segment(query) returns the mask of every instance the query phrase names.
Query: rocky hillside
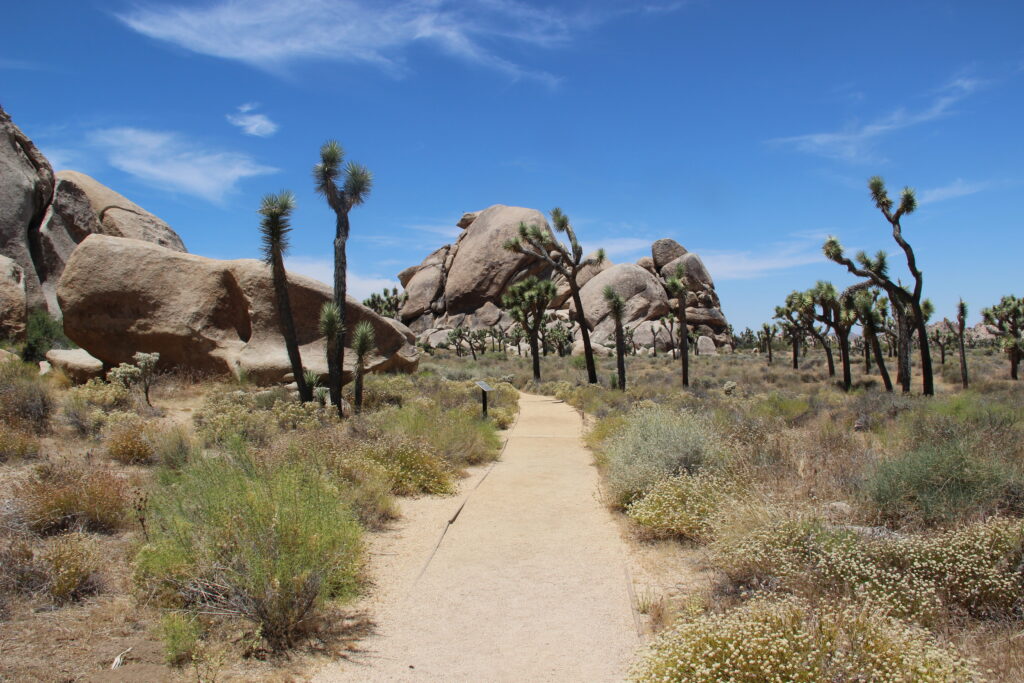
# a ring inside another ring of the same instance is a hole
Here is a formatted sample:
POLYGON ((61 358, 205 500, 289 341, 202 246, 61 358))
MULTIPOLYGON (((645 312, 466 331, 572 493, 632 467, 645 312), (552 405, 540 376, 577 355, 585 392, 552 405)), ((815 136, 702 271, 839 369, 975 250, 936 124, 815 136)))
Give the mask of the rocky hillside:
MULTIPOLYGON (((449 330, 462 326, 472 329, 496 326, 506 328, 512 324, 511 317, 499 307, 508 286, 530 275, 552 277, 551 269, 538 259, 503 249, 504 241, 517 236, 520 222, 550 228, 543 214, 533 209, 495 205, 483 211, 465 214, 457 225, 464 230, 454 242, 433 252, 419 265, 405 269, 397 275, 408 297, 400 312, 401 319, 425 342, 435 346, 447 340, 449 330)), ((614 264, 607 260, 583 273, 581 297, 594 344, 610 344, 613 328, 602 293, 609 284, 626 302, 627 329, 632 329, 635 343, 648 348, 656 344, 660 350, 670 347, 668 332, 658 321, 677 305, 664 286, 679 264, 685 267, 689 293, 687 299, 688 322, 698 336, 709 337, 704 346, 724 347, 732 343, 711 276, 697 254, 688 251, 672 239, 661 239, 653 243, 650 256, 633 263, 614 264)), ((558 280, 558 294, 550 305, 554 318, 570 319, 572 303, 567 283, 558 280)))

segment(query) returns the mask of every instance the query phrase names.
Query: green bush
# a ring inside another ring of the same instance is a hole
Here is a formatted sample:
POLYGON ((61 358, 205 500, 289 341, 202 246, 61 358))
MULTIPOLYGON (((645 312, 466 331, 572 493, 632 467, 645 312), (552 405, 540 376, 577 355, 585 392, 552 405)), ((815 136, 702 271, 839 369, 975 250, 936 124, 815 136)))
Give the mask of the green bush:
POLYGON ((919 521, 930 525, 986 516, 1001 510, 1021 511, 1024 507, 1024 481, 1018 468, 993 458, 967 451, 962 442, 953 441, 944 445, 926 445, 915 450, 881 462, 870 471, 864 483, 865 495, 872 506, 883 519, 896 522, 919 521))
POLYGON ((972 664, 951 649, 938 646, 925 631, 899 622, 879 611, 846 602, 815 605, 792 597, 779 599, 758 599, 724 614, 707 614, 691 620, 681 620, 660 635, 631 674, 632 681, 664 681, 758 683, 765 681, 786 681, 816 683, 820 681, 864 681, 965 682, 978 680, 972 664))
POLYGON ((181 666, 191 662, 197 653, 202 631, 202 627, 199 621, 193 616, 179 612, 168 612, 162 616, 160 624, 160 635, 164 648, 164 659, 167 664, 173 666, 181 666))
POLYGON ((454 467, 480 464, 497 458, 500 443, 494 423, 480 419, 478 406, 467 406, 444 410, 433 400, 418 399, 400 407, 380 411, 369 417, 370 424, 382 433, 400 436, 410 440, 423 442, 454 467))
POLYGON ((182 426, 177 426, 166 430, 158 432, 152 437, 153 459, 159 464, 168 469, 176 470, 181 468, 201 454, 201 450, 198 443, 189 430, 182 426))
POLYGON ((684 473, 657 483, 646 495, 627 506, 627 515, 656 537, 674 537, 703 542, 709 541, 712 533, 712 517, 733 491, 733 487, 728 480, 717 474, 704 471, 692 475, 684 473))
POLYGON ((810 404, 804 399, 795 397, 785 396, 774 391, 764 399, 755 404, 752 410, 752 414, 758 417, 775 418, 779 419, 792 426, 811 410, 810 404))
POLYGON ((264 464, 240 454, 190 462, 174 477, 162 482, 151 495, 146 517, 149 540, 138 552, 136 577, 141 586, 167 606, 234 613, 257 624, 264 639, 273 650, 291 647, 315 625, 318 608, 327 600, 350 598, 358 591, 361 562, 360 528, 337 485, 314 467, 294 462, 264 464))
POLYGON ((61 349, 74 348, 75 346, 64 334, 62 322, 51 317, 45 310, 35 309, 30 312, 27 322, 22 357, 26 362, 36 363, 44 360, 47 352, 52 349, 61 349))
POLYGON ((454 491, 453 473, 451 467, 427 445, 399 437, 384 435, 379 435, 359 443, 355 448, 355 455, 375 462, 387 472, 391 485, 391 491, 397 495, 436 494, 448 494, 454 491))
POLYGON ((236 440, 259 446, 267 445, 275 435, 282 432, 300 430, 312 430, 331 423, 337 414, 314 402, 302 403, 296 401, 285 391, 269 390, 254 392, 235 390, 210 395, 194 419, 199 434, 207 445, 224 447, 236 440))
POLYGON ((632 410, 622 426, 607 442, 603 450, 607 463, 608 483, 612 500, 616 505, 624 507, 643 496, 662 480, 680 473, 693 473, 707 461, 718 458, 718 436, 706 419, 689 412, 677 412, 667 408, 653 405, 645 405, 632 410))

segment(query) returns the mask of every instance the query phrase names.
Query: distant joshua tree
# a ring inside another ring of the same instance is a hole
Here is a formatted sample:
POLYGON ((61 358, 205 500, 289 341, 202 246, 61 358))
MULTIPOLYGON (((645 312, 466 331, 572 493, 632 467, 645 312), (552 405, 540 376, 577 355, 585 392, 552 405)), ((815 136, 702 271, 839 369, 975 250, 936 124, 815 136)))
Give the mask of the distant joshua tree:
POLYGON ((777 329, 775 325, 770 323, 765 323, 762 325, 762 329, 758 334, 762 347, 766 350, 768 358, 768 364, 771 365, 773 360, 772 353, 772 344, 777 332, 777 329))
POLYGON ((331 401, 335 406, 340 418, 342 415, 341 386, 341 369, 337 366, 341 361, 341 355, 338 351, 339 340, 342 339, 341 324, 341 316, 338 305, 331 300, 323 304, 320 311, 319 324, 320 333, 324 335, 326 340, 326 356, 329 378, 329 394, 331 401), (337 381, 332 380, 336 377, 337 381))
POLYGON ((604 287, 603 296, 609 307, 609 311, 615 326, 615 333, 616 355, 618 388, 622 391, 626 391, 625 352, 626 341, 623 329, 623 319, 625 311, 625 301, 609 286, 604 287))
POLYGON ((302 402, 312 401, 313 397, 312 389, 305 380, 297 336, 290 303, 287 278, 283 258, 289 247, 290 217, 295 205, 294 194, 289 191, 283 191, 277 194, 268 194, 263 197, 259 211, 262 216, 260 227, 264 260, 271 268, 272 279, 280 328, 285 344, 294 379, 302 402))
POLYGON ((1001 348, 1007 353, 1010 365, 1010 375, 1013 380, 1018 380, 1018 368, 1024 348, 1024 340, 1021 335, 1024 330, 1024 300, 1012 295, 1008 295, 1001 298, 999 304, 982 310, 982 315, 985 323, 996 328, 1000 341, 1001 348))
POLYGON ((409 296, 405 293, 399 293, 397 287, 389 290, 385 287, 380 293, 372 293, 369 298, 364 300, 363 304, 381 316, 396 319, 398 319, 399 311, 409 296))
POLYGON ((547 307, 557 290, 553 282, 549 280, 541 280, 534 276, 530 276, 510 286, 503 297, 503 305, 524 330, 529 341, 532 358, 534 381, 541 381, 539 340, 540 328, 543 324, 547 307))
POLYGON ((679 263, 675 272, 666 282, 666 288, 671 297, 677 299, 676 315, 680 329, 681 380, 683 387, 689 387, 689 330, 686 310, 688 289, 685 276, 685 267, 679 263))
POLYGON ((843 369, 843 386, 845 390, 850 390, 852 383, 850 349, 850 333, 857 320, 856 312, 853 307, 852 298, 846 294, 840 295, 831 283, 823 281, 819 281, 809 294, 815 305, 820 308, 820 312, 815 312, 815 318, 833 330, 839 343, 840 357, 843 369))
POLYGON ((328 366, 334 369, 328 380, 333 401, 337 397, 340 414, 340 403, 346 323, 347 265, 346 245, 350 230, 349 212, 354 207, 363 203, 372 190, 372 173, 364 166, 350 161, 343 169, 344 152, 342 146, 335 140, 329 140, 320 147, 320 162, 313 167, 313 175, 316 192, 325 198, 336 217, 336 229, 334 243, 334 272, 333 295, 338 312, 337 336, 332 347, 337 355, 336 362, 328 366))
POLYGON ((507 241, 504 245, 506 249, 538 258, 552 266, 567 282, 574 305, 584 348, 589 383, 596 384, 598 380, 588 326, 580 295, 579 273, 586 267, 598 265, 605 260, 604 250, 599 250, 595 256, 587 259, 583 259, 583 251, 569 220, 559 207, 551 211, 552 222, 556 231, 565 234, 570 242, 568 246, 557 240, 551 232, 535 225, 519 224, 519 237, 507 241))
POLYGON ((908 187, 903 190, 899 207, 893 212, 894 203, 888 194, 883 180, 875 175, 868 182, 869 189, 876 206, 891 225, 893 238, 904 252, 909 270, 914 280, 913 290, 908 290, 888 276, 886 253, 880 251, 873 260, 863 251, 855 255, 856 263, 844 255, 843 248, 836 237, 829 237, 823 246, 823 252, 828 259, 846 267, 849 272, 863 278, 884 290, 888 296, 897 322, 898 336, 899 379, 904 392, 910 392, 910 353, 912 330, 916 329, 920 353, 920 361, 924 395, 934 395, 934 383, 927 328, 927 320, 922 299, 923 276, 918 267, 913 249, 903 236, 900 222, 902 217, 913 212, 917 206, 914 191, 908 187))
POLYGON ((375 337, 372 325, 367 321, 362 321, 355 326, 352 342, 355 357, 354 378, 354 410, 357 414, 361 412, 363 400, 363 388, 366 358, 375 347, 375 337))
POLYGON ((855 292, 853 300, 853 306, 862 328, 866 349, 874 354, 875 361, 887 392, 893 392, 893 385, 887 369, 879 338, 879 334, 883 331, 886 314, 886 301, 877 288, 868 288, 855 292))
POLYGON ((966 334, 966 320, 968 312, 967 304, 960 298, 957 310, 957 321, 956 334, 958 342, 959 357, 962 383, 963 388, 967 389, 969 384, 968 373, 968 369, 966 359, 965 338, 966 334))

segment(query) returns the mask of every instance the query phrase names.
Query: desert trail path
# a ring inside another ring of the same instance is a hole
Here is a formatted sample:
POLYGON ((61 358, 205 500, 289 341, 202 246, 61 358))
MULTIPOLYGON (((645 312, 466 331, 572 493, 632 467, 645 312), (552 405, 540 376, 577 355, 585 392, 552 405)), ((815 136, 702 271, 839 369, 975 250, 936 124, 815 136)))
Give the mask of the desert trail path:
POLYGON ((376 578, 379 603, 372 609, 378 632, 361 643, 362 652, 321 669, 315 680, 406 681, 585 681, 621 680, 640 641, 634 615, 623 544, 615 521, 599 499, 599 480, 590 452, 582 445, 582 419, 572 407, 547 397, 520 394, 520 416, 510 432, 501 461, 471 478, 457 496, 408 521, 388 555, 394 555, 376 578))

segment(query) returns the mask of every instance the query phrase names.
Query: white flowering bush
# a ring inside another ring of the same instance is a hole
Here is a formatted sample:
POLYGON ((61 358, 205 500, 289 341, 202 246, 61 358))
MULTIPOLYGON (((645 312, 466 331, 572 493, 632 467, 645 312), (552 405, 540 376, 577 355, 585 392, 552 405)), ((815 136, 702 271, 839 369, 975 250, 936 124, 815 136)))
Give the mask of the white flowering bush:
POLYGON ((712 517, 734 489, 733 484, 723 476, 714 472, 702 471, 692 475, 684 473, 657 483, 644 497, 627 506, 627 515, 656 537, 677 537, 699 542, 709 541, 712 534, 712 517))
POLYGON ((663 681, 757 683, 768 681, 817 682, 821 681, 930 682, 977 681, 973 664, 951 649, 940 646, 924 630, 901 622, 875 609, 858 606, 851 602, 830 602, 815 606, 802 599, 791 596, 773 599, 759 598, 723 614, 706 614, 691 620, 683 619, 662 633, 631 672, 631 680, 645 682, 663 681))
POLYGON ((334 421, 333 412, 316 402, 302 403, 290 399, 287 395, 272 391, 264 392, 233 391, 210 396, 195 418, 198 433, 206 443, 213 445, 224 445, 236 438, 251 444, 266 445, 278 432, 285 431, 314 429, 334 421))

